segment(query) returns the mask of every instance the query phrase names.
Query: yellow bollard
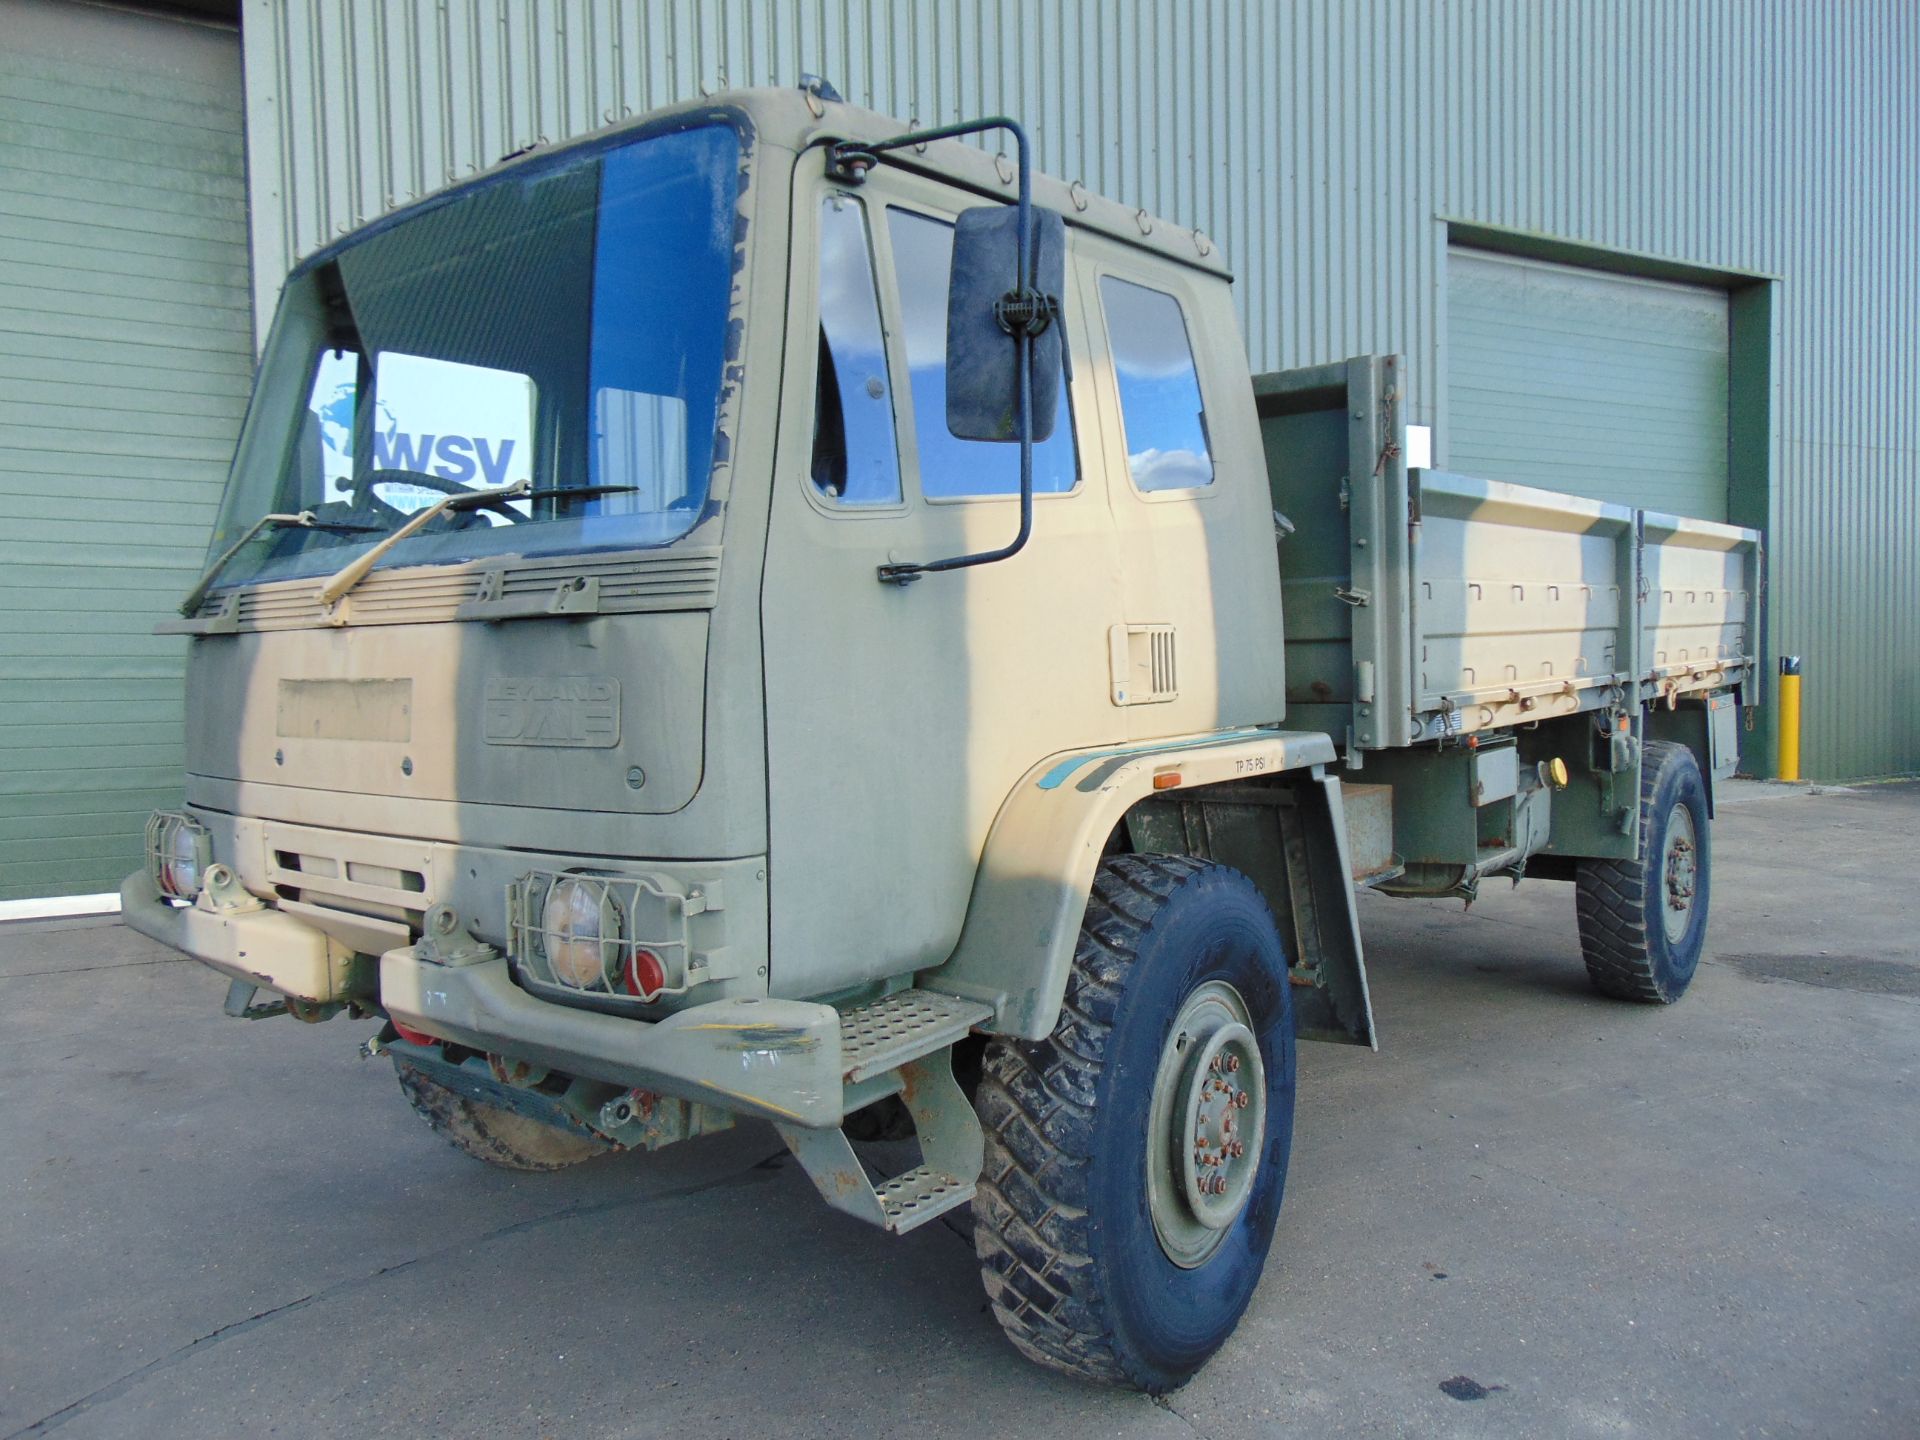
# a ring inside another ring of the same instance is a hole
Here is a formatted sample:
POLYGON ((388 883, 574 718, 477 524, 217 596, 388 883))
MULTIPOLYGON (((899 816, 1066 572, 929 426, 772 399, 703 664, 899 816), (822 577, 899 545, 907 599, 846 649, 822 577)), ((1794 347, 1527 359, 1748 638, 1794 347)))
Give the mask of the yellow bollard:
POLYGON ((1782 781, 1796 781, 1800 780, 1801 724, 1801 659, 1797 656, 1782 656, 1780 660, 1778 740, 1778 779, 1782 781))

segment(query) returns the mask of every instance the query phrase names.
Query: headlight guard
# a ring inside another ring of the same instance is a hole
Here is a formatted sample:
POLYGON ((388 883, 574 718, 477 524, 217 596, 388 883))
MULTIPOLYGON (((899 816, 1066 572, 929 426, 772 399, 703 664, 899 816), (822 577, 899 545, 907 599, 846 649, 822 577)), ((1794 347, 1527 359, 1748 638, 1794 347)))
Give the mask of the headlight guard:
POLYGON ((188 814, 176 811, 156 811, 149 817, 145 832, 146 873, 162 894, 173 899, 190 903, 200 895, 212 857, 211 834, 205 826, 188 814))
POLYGON ((518 979, 529 991, 578 1003, 584 998, 599 1002, 596 1008, 638 1009, 657 1000, 688 992, 687 898, 645 877, 618 876, 578 871, 533 871, 512 883, 507 890, 508 954, 518 979))

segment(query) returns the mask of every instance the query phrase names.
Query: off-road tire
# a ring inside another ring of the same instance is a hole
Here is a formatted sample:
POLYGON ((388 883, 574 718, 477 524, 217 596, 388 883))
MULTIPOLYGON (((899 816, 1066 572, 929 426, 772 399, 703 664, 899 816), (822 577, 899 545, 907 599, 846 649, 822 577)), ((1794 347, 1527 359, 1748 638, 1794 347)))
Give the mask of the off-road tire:
POLYGON ((1608 997, 1651 1004, 1672 1004, 1685 993, 1695 974, 1704 945, 1710 895, 1710 839, 1705 786, 1695 756, 1685 744, 1648 742, 1644 749, 1639 800, 1640 852, 1636 860, 1581 860, 1576 873, 1576 915, 1584 960, 1593 988, 1608 997), (1669 936, 1662 917, 1667 903, 1665 841, 1668 817, 1676 805, 1689 809, 1697 855, 1693 898, 1685 931, 1677 938, 1669 936))
POLYGON ((395 1056, 396 1076, 412 1108, 437 1132, 463 1153, 496 1167, 523 1172, 546 1172, 559 1170, 606 1153, 609 1145, 585 1135, 566 1132, 524 1115, 473 1100, 446 1087, 415 1066, 395 1056))
POLYGON ((993 1313, 1017 1349, 1039 1364, 1085 1378, 1161 1394, 1184 1384, 1231 1334, 1254 1291, 1278 1217, 1291 1142, 1296 1047, 1285 956, 1271 912, 1251 880, 1226 866, 1182 856, 1120 855, 1104 860, 1093 886, 1058 1022, 1050 1038, 1036 1043, 1000 1037, 987 1046, 976 1103, 986 1134, 986 1158, 973 1209, 975 1246, 993 1313), (1266 1128, 1252 1194, 1215 1253, 1194 1269, 1176 1267, 1156 1238, 1147 1192, 1148 1114, 1156 1061, 1185 998, 1207 980, 1228 977, 1245 992, 1266 1073, 1266 1128))

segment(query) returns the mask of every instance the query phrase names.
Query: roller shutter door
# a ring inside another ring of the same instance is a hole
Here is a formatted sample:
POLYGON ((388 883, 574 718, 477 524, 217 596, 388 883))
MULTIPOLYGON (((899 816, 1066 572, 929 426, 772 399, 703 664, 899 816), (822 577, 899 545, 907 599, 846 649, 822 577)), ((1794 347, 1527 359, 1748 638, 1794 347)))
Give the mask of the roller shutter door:
POLYGON ((1714 520, 1726 519, 1728 474, 1728 308, 1726 292, 1455 248, 1448 255, 1447 443, 1449 468, 1473 475, 1562 490, 1603 500, 1714 520))
POLYGON ((233 29, 50 0, 0 0, 0 900, 110 891, 137 865, 146 813, 181 798, 184 641, 150 634, 197 575, 247 394, 251 354, 240 55, 233 29))

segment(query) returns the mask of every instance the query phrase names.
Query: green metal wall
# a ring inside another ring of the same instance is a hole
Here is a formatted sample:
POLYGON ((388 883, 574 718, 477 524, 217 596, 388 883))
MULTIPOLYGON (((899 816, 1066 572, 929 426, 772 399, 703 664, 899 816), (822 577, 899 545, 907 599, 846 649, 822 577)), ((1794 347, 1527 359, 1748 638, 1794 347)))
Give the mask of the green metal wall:
POLYGON ((1760 346, 1734 355, 1734 518, 1771 523, 1771 642, 1807 658, 1806 767, 1823 778, 1920 770, 1920 84, 1920 7, 1907 0, 1121 0, 1079 6, 1060 0, 680 0, 392 0, 385 9, 325 0, 246 0, 254 218, 261 293, 269 299, 287 262, 348 225, 513 149, 726 84, 793 83, 803 70, 829 75, 851 100, 929 122, 1003 110, 1029 120, 1046 168, 1215 235, 1238 268, 1242 314, 1257 369, 1292 367, 1373 349, 1411 357, 1411 420, 1434 425, 1439 461, 1448 461, 1446 266, 1450 232, 1479 226, 1525 249, 1545 239, 1678 262, 1683 276, 1768 277, 1735 298, 1734 330, 1760 346))
POLYGON ((197 574, 246 393, 251 356, 239 47, 233 31, 43 0, 0 0, 0 900, 113 890, 139 862, 141 827, 150 809, 180 799, 183 643, 149 633, 197 574))

